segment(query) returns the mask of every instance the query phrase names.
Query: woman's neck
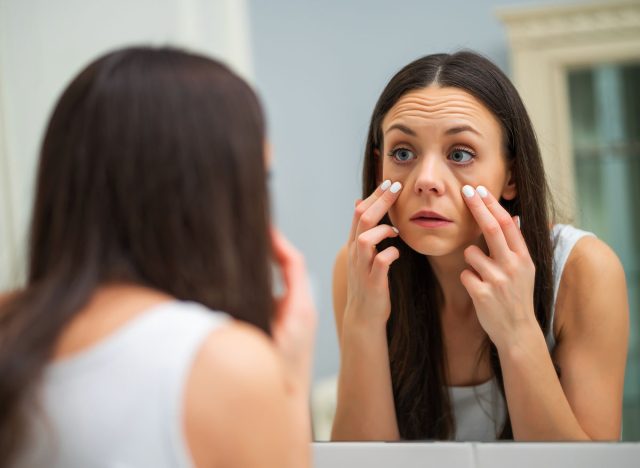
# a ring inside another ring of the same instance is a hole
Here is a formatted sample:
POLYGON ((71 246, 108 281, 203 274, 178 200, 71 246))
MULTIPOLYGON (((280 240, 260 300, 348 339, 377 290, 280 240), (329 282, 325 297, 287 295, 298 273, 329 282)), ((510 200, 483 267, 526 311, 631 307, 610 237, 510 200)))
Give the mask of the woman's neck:
MULTIPOLYGON (((442 289, 444 301, 442 305, 441 313, 454 316, 460 319, 470 318, 475 317, 475 312, 471 298, 460 280, 460 275, 463 270, 470 268, 464 258, 464 249, 468 246, 464 246, 458 250, 444 256, 426 256, 442 289)), ((487 252, 487 247, 483 237, 481 237, 473 244, 478 246, 485 252, 487 252)))

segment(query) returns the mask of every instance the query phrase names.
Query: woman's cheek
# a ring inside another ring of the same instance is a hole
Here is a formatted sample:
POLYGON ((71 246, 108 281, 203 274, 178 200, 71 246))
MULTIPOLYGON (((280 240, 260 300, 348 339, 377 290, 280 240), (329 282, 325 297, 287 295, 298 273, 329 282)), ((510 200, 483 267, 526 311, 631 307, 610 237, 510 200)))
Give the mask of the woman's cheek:
POLYGON ((397 214, 397 208, 395 204, 391 206, 388 212, 389 218, 393 226, 397 227, 398 225, 399 218, 397 214))
POLYGON ((382 180, 391 180, 392 182, 399 181, 404 184, 404 178, 406 178, 406 169, 399 165, 395 164, 387 158, 383 161, 382 170, 382 180))
POLYGON ((397 227, 401 232, 407 228, 407 224, 410 216, 408 212, 407 204, 410 198, 410 192, 407 187, 404 186, 404 181, 400 180, 403 185, 402 191, 396 201, 391 206, 388 212, 389 218, 393 226, 397 227))

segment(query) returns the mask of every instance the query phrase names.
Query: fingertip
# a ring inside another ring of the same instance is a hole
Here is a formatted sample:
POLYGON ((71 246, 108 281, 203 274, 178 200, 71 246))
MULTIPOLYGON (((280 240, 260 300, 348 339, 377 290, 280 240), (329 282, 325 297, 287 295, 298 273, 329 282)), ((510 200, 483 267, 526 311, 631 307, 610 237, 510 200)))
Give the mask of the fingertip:
POLYGON ((465 198, 469 199, 473 197, 476 191, 475 190, 472 186, 468 185, 464 185, 461 190, 462 190, 462 194, 463 194, 465 198))
POLYGON ((466 278, 468 271, 469 270, 465 269, 459 275, 460 282, 466 287, 466 278))
POLYGON ((400 252, 398 248, 394 246, 391 246, 392 251, 393 255, 394 258, 393 258, 392 262, 396 260, 400 257, 400 252))
POLYGON ((468 286, 468 282, 472 279, 473 276, 476 276, 471 270, 467 268, 462 271, 459 276, 461 283, 466 287, 468 286))
POLYGON ((489 193, 487 189, 483 186, 482 185, 478 185, 476 188, 476 191, 482 199, 484 199, 488 197, 489 193))

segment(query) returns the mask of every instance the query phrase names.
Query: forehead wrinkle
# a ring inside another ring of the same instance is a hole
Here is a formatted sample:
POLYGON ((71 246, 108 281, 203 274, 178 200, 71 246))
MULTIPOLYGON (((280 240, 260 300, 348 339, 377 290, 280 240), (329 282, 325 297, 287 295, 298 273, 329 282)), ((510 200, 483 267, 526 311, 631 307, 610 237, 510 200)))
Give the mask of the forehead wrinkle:
POLYGON ((475 98, 461 94, 449 94, 445 95, 434 96, 414 95, 406 95, 400 98, 396 103, 396 105, 403 104, 432 105, 436 105, 442 103, 453 103, 464 104, 475 107, 479 105, 479 103, 475 98))
POLYGON ((383 127, 390 125, 400 119, 423 119, 425 120, 447 118, 456 119, 470 119, 474 127, 485 127, 486 119, 495 120, 492 114, 487 110, 468 100, 458 99, 453 99, 446 101, 439 99, 437 104, 433 104, 426 99, 417 98, 413 97, 402 102, 402 98, 392 109, 383 120, 383 127))
POLYGON ((472 115, 476 115, 481 116, 487 112, 482 109, 472 105, 465 105, 455 101, 446 102, 435 104, 429 104, 421 102, 403 103, 395 106, 388 115, 391 117, 408 112, 415 112, 419 114, 432 114, 439 115, 445 113, 466 113, 472 115))
POLYGON ((470 97, 463 96, 455 94, 434 97, 416 96, 405 96, 400 98, 395 105, 406 104, 429 105, 436 105, 443 102, 446 103, 461 103, 476 107, 478 104, 475 100, 470 97))
POLYGON ((409 115, 419 117, 427 118, 432 116, 435 117, 440 117, 450 115, 456 115, 471 116, 481 118, 485 117, 482 113, 472 109, 462 108, 453 108, 433 110, 434 111, 412 108, 408 108, 406 109, 399 109, 392 115, 388 116, 394 119, 401 116, 405 116, 409 115))
POLYGON ((405 109, 407 110, 395 112, 393 115, 388 115, 383 123, 383 127, 387 127, 395 123, 401 123, 409 128, 412 125, 404 121, 410 119, 431 120, 444 118, 454 120, 461 120, 466 121, 474 127, 484 127, 485 116, 478 112, 467 109, 451 109, 432 112, 414 109, 405 109))

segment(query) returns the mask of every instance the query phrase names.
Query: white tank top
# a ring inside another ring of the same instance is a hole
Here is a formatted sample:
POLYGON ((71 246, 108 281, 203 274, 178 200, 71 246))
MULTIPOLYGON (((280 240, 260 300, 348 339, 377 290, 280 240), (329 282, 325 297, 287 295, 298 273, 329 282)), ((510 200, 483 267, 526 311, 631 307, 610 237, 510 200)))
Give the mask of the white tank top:
POLYGON ((45 466, 55 468, 193 467, 183 430, 183 394, 185 383, 198 350, 211 332, 229 320, 229 315, 212 311, 198 303, 171 301, 151 308, 87 350, 51 364, 46 368, 37 401, 41 411, 32 413, 30 431, 19 467, 45 466))
MULTIPOLYGON (((505 422, 506 410, 506 404, 494 378, 484 383, 476 386, 462 387, 449 387, 456 428, 454 439, 458 441, 495 441, 505 422)), ((570 253, 577 241, 585 236, 596 236, 592 233, 580 230, 569 225, 557 224, 552 229, 551 233, 554 249, 553 268, 553 302, 546 340, 549 352, 553 351, 556 342, 553 331, 556 299, 563 270, 570 253)))

